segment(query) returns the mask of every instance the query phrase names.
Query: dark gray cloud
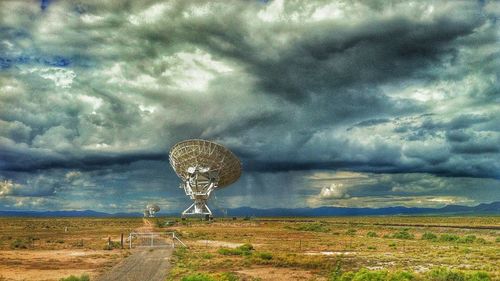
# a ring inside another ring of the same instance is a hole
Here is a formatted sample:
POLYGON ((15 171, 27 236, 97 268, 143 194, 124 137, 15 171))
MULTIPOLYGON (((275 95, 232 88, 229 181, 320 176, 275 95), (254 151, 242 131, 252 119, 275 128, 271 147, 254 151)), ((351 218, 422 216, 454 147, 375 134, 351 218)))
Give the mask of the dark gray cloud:
MULTIPOLYGON (((317 197, 322 189, 329 199, 345 199, 353 204, 366 202, 361 193, 373 195, 369 188, 359 193, 332 185, 309 188, 305 178, 321 170, 330 171, 347 170, 376 177, 382 174, 392 178, 403 175, 411 179, 399 186, 452 186, 454 178, 467 178, 488 190, 500 177, 500 114, 497 106, 500 101, 498 30, 498 4, 493 1, 388 1, 275 1, 269 3, 241 1, 231 3, 188 1, 119 1, 51 2, 43 7, 34 2, 4 1, 0 5, 0 177, 13 183, 4 189, 3 205, 31 208, 66 208, 73 201, 91 198, 87 191, 102 187, 115 196, 103 197, 100 208, 120 209, 113 200, 118 193, 132 207, 141 200, 146 201, 178 184, 166 161, 169 148, 178 141, 188 138, 205 138, 217 141, 231 148, 242 160, 245 174, 235 188, 222 191, 220 200, 234 206, 253 202, 271 206, 274 199, 286 194, 288 204, 303 206, 328 202, 317 197), (28 204, 36 196, 38 206, 28 204), (261 193, 273 194, 269 201, 261 193), (422 179, 436 176, 424 184, 422 179)), ((406 202, 404 196, 414 196, 390 190, 375 202, 406 202)), ((428 200, 434 194, 448 198, 455 196, 453 188, 428 189, 421 199, 428 200)), ((165 191, 174 198, 164 201, 177 209, 183 193, 165 191)), ((472 199, 478 202, 493 200, 491 196, 472 199)))

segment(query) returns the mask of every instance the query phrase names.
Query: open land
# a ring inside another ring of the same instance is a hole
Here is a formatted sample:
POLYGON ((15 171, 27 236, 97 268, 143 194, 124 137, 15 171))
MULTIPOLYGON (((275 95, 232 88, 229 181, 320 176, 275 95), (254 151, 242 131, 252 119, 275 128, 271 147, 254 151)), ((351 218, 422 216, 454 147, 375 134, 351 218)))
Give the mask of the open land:
MULTIPOLYGON (((175 231, 188 248, 177 247, 174 251, 167 280, 181 280, 199 274, 208 280, 331 280, 350 271, 356 272, 364 268, 373 271, 401 272, 405 270, 418 277, 439 267, 443 267, 468 274, 475 274, 480 271, 487 275, 490 280, 500 280, 500 271, 498 264, 500 257, 500 217, 391 217, 347 217, 313 218, 218 219, 209 222, 192 219, 184 221, 173 218, 155 218, 148 221, 149 230, 157 232, 175 231), (167 221, 175 223, 168 227, 167 221)), ((102 278, 134 252, 116 245, 110 249, 107 245, 108 236, 115 242, 119 242, 121 233, 127 234, 133 230, 144 228, 143 218, 0 218, 0 280, 59 280, 70 275, 88 274, 91 280, 102 278)), ((160 267, 169 267, 165 263, 160 267)))

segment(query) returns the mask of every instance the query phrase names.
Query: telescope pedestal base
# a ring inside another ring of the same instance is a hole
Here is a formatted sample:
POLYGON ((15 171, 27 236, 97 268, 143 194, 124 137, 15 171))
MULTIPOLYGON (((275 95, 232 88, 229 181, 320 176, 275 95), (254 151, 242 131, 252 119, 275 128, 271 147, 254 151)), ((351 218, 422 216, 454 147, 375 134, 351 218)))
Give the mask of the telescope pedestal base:
POLYGON ((207 216, 212 217, 212 213, 208 206, 207 206, 205 201, 199 201, 194 203, 184 211, 182 213, 182 217, 189 216, 207 216))

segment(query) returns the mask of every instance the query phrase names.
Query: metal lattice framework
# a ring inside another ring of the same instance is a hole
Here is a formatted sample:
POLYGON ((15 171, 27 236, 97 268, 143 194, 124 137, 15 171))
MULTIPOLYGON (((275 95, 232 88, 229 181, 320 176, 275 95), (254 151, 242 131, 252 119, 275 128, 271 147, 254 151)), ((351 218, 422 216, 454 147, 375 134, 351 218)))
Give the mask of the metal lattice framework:
POLYGON ((169 154, 169 160, 176 173, 182 181, 181 187, 194 202, 191 206, 182 213, 184 215, 213 215, 206 204, 212 191, 229 185, 235 182, 241 176, 241 163, 233 153, 223 146, 216 143, 204 140, 194 139, 180 142, 173 146, 169 154))

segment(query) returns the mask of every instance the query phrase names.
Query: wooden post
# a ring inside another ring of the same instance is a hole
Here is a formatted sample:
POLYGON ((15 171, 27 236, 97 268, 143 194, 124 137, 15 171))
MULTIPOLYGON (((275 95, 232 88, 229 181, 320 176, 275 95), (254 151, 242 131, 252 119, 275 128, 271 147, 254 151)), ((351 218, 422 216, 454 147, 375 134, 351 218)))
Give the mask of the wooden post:
POLYGON ((108 245, 110 248, 111 244, 111 239, 109 235, 108 237, 108 245))
POLYGON ((121 244, 120 242, 121 246, 121 250, 122 249, 124 248, 123 241, 124 243, 123 237, 124 239, 124 235, 125 234, 121 233, 121 244))
POLYGON ((132 235, 130 232, 129 237, 129 249, 133 248, 132 247, 132 235))

